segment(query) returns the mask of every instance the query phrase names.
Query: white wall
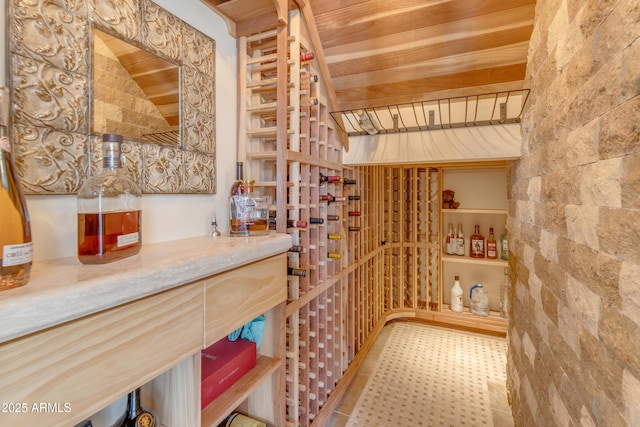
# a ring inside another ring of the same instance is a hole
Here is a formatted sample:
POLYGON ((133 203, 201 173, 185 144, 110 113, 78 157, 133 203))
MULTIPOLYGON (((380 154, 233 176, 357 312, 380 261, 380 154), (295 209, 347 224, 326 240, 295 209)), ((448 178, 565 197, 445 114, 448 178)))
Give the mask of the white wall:
MULTIPOLYGON (((236 41, 229 35, 224 21, 200 0, 155 0, 155 2, 194 27, 216 40, 216 141, 217 195, 143 195, 142 242, 147 244, 208 234, 212 215, 215 211, 222 232, 228 231, 227 194, 235 175, 236 149, 237 140, 236 41)), ((34 261, 40 261, 76 255, 76 196, 27 196, 27 203, 31 221, 34 246, 34 261)), ((4 52, 0 52, 0 59, 2 63, 0 81, 4 81, 6 65, 4 52)), ((6 0, 0 0, 0 4, 4 9, 6 0)))

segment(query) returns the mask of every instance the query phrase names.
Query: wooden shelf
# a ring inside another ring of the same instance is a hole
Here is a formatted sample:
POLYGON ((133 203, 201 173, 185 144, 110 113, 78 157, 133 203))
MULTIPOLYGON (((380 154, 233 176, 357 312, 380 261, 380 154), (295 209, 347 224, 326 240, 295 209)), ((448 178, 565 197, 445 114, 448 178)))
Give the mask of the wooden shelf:
POLYGON ((444 263, 445 262, 457 263, 482 265, 489 266, 493 266, 508 267, 508 261, 500 259, 474 258, 466 256, 443 255, 442 259, 444 263))
POLYGON ((508 213, 506 209, 474 209, 460 208, 458 209, 442 209, 442 214, 480 214, 501 215, 507 215, 508 213))
POLYGON ((227 390, 202 410, 202 419, 201 423, 202 427, 217 427, 223 419, 253 393, 253 391, 282 366, 283 362, 281 360, 265 356, 258 355, 256 366, 248 372, 227 390))
POLYGON ((206 4, 222 16, 225 20, 230 34, 235 37, 245 36, 274 28, 279 25, 286 25, 288 20, 287 16, 288 12, 287 2, 276 0, 201 0, 206 4))

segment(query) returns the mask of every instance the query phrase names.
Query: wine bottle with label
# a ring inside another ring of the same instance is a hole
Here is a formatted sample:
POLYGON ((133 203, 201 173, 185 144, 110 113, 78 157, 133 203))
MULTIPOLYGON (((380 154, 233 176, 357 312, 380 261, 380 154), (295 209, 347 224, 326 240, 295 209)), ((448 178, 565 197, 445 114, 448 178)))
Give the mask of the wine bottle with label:
POLYGON ((8 138, 9 110, 10 99, 8 89, 3 87, 0 91, 0 290, 10 289, 25 285, 29 281, 33 257, 32 240, 29 216, 25 199, 21 188, 20 181, 11 154, 11 146, 8 138))
POLYGON ((141 188, 122 170, 122 135, 104 133, 102 145, 103 160, 101 172, 89 178, 81 187, 77 195, 78 217, 78 259, 85 264, 99 264, 111 262, 135 255, 139 252, 142 244, 141 231, 141 188))
POLYGON ((245 415, 235 412, 224 419, 223 422, 218 425, 218 427, 272 427, 272 426, 261 421, 259 421, 245 415))
POLYGON ((142 406, 140 395, 140 390, 139 388, 129 393, 127 400, 127 405, 125 413, 116 421, 113 427, 159 427, 158 417, 153 410, 142 406))
POLYGON ((341 180, 340 176, 332 175, 325 175, 321 173, 320 176, 320 183, 321 185, 325 183, 333 183, 340 182, 341 180))

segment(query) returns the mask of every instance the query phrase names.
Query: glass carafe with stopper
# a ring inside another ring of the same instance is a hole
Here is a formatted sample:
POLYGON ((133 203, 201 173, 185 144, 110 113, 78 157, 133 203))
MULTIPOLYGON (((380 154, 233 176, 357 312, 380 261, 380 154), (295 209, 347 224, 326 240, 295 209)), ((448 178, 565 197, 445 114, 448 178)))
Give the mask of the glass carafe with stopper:
POLYGON ((78 259, 85 264, 102 264, 122 259, 137 254, 141 247, 141 192, 138 184, 126 175, 122 169, 122 136, 115 134, 104 134, 102 143, 103 163, 101 172, 91 177, 83 184, 78 193, 78 259))
POLYGON ((142 406, 140 398, 140 389, 137 389, 129 393, 127 400, 127 407, 125 412, 115 423, 112 427, 159 427, 158 417, 152 409, 142 406))
POLYGON ((22 191, 18 175, 11 157, 11 146, 7 134, 9 119, 9 92, 7 88, 0 88, 0 95, 0 290, 6 290, 25 285, 29 281, 32 262, 32 242, 29 217, 25 200, 22 191))

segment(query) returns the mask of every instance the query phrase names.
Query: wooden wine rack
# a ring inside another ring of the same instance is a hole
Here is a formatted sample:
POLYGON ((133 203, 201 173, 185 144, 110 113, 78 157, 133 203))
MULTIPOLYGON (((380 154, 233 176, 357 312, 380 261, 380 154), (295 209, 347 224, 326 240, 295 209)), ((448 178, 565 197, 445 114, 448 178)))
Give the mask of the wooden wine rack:
POLYGON ((301 61, 301 55, 313 51, 301 12, 295 9, 289 11, 287 25, 279 25, 238 37, 240 116, 238 160, 245 162, 245 176, 256 180, 256 189, 273 198, 277 232, 291 234, 294 245, 302 246, 302 252, 288 252, 288 266, 306 271, 306 276, 288 276, 288 292, 286 308, 286 425, 291 427, 324 426, 383 325, 394 318, 411 318, 501 333, 506 332, 506 322, 494 316, 488 319, 450 312, 443 296, 442 223, 441 194, 443 187, 443 168, 432 165, 343 167, 342 148, 334 122, 330 118, 326 89, 315 60, 301 61), (354 186, 328 182, 321 184, 320 176, 336 175, 357 181, 354 186), (287 220, 301 220, 309 223, 306 228, 287 227, 287 220), (321 198, 329 194, 344 198, 343 202, 328 203, 321 198), (341 240, 329 239, 329 234, 341 235, 341 240), (312 218, 322 219, 321 223, 310 223, 312 218), (350 216, 348 212, 360 212, 360 216, 350 216), (338 254, 340 258, 328 257, 329 253, 338 254), (336 214, 339 220, 328 220, 336 214))

